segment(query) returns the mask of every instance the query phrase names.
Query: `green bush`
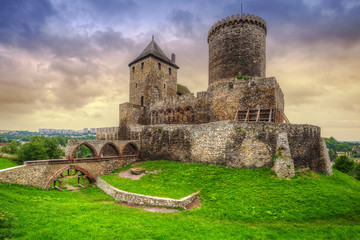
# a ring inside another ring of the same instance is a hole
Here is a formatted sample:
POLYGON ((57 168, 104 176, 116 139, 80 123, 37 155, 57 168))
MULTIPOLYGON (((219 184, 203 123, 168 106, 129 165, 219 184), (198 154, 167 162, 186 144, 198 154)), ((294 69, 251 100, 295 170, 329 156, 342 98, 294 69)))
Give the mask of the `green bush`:
POLYGON ((30 142, 23 145, 22 145, 18 151, 18 159, 21 161, 38 160, 53 159, 57 159, 62 158, 60 157, 64 155, 64 153, 59 147, 57 140, 53 138, 49 139, 44 137, 45 136, 35 136, 31 137, 30 142))
POLYGON ((347 156, 340 156, 336 158, 334 162, 335 162, 334 166, 333 167, 338 170, 342 172, 347 174, 351 174, 353 171, 355 163, 352 159, 351 161, 347 156))
POLYGON ((353 171, 354 173, 354 177, 359 180, 360 180, 360 163, 355 163, 355 166, 353 171))

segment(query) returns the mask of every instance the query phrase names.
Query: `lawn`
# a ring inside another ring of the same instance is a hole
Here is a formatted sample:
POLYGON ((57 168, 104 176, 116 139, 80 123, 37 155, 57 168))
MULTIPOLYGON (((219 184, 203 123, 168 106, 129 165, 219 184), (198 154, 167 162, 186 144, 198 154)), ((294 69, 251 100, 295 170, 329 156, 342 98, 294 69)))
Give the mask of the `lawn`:
POLYGON ((0 170, 3 169, 13 167, 20 165, 22 164, 20 163, 15 161, 7 158, 0 158, 0 170))
POLYGON ((152 170, 162 170, 156 174, 149 174, 138 180, 119 179, 116 174, 101 177, 121 189, 142 194, 180 198, 200 189, 201 208, 173 213, 154 213, 115 204, 113 199, 97 188, 87 188, 79 192, 49 190, 48 191, 31 187, 6 184, 0 184, 0 208, 4 211, 14 214, 13 227, 1 228, 3 236, 11 234, 12 238, 25 239, 360 239, 360 182, 335 170, 333 177, 319 174, 310 174, 310 176, 299 176, 291 180, 280 180, 275 178, 271 170, 267 169, 250 170, 246 169, 234 169, 218 166, 195 164, 183 164, 178 162, 157 161, 144 163, 139 166, 152 170))

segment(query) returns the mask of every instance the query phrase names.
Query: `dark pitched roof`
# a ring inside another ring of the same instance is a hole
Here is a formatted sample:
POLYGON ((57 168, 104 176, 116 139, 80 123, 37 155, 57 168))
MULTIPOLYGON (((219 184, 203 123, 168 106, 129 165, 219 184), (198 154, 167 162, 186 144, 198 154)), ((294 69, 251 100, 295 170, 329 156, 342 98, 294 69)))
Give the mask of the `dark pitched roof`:
POLYGON ((172 66, 178 69, 180 68, 167 57, 166 56, 164 52, 163 52, 155 41, 154 39, 153 39, 140 55, 131 62, 130 61, 129 66, 149 56, 152 56, 167 63, 172 66))

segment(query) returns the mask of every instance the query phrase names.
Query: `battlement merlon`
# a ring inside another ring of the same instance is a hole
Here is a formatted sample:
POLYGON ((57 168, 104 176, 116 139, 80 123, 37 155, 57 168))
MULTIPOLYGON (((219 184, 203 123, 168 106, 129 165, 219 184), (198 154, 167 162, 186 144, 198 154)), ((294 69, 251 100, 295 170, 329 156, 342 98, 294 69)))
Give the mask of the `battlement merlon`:
POLYGON ((245 23, 257 25, 265 30, 265 34, 267 33, 267 29, 265 20, 264 20, 260 17, 252 15, 246 14, 248 15, 242 14, 241 18, 239 14, 237 14, 236 17, 233 14, 232 16, 217 22, 211 27, 208 33, 208 42, 209 44, 209 39, 215 32, 221 28, 223 28, 234 25, 235 24, 241 24, 245 23))

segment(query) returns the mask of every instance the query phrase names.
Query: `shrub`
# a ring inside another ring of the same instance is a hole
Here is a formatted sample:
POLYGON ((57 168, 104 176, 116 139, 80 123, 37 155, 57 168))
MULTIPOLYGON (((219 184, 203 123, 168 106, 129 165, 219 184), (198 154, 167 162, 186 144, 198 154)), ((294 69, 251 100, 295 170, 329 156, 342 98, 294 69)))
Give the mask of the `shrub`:
POLYGON ((355 163, 352 159, 351 161, 347 156, 340 156, 336 158, 334 162, 335 162, 334 166, 333 167, 338 170, 344 173, 351 174, 354 168, 355 163))
POLYGON ((360 180, 360 163, 356 163, 353 171, 354 173, 354 177, 359 180, 360 180))

